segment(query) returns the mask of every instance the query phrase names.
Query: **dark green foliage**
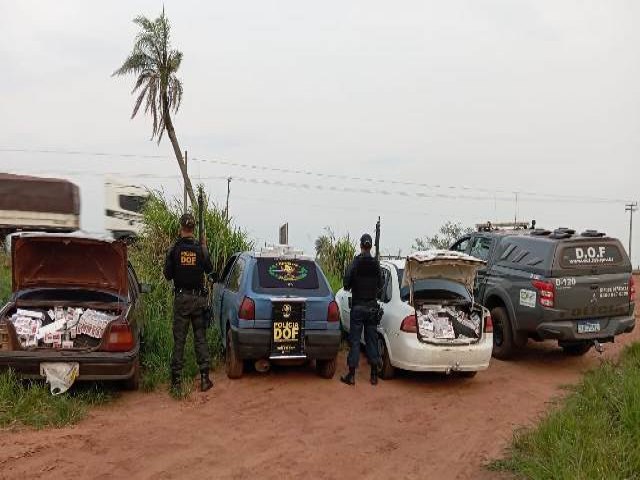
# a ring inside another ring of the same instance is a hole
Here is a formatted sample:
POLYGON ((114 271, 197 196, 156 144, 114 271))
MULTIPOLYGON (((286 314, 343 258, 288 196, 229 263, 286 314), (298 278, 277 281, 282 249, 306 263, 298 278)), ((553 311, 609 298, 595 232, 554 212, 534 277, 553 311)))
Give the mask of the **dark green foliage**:
POLYGON ((561 408, 554 410, 534 429, 521 431, 515 434, 508 458, 491 465, 493 469, 510 471, 525 478, 538 479, 640 479, 640 344, 636 343, 625 350, 619 363, 604 362, 600 367, 589 373, 562 404, 561 408))
POLYGON ((356 251, 355 243, 348 234, 337 238, 330 228, 326 228, 326 233, 318 237, 315 243, 316 255, 316 259, 322 268, 334 292, 334 293, 342 287, 342 278, 347 267, 354 258, 356 251))

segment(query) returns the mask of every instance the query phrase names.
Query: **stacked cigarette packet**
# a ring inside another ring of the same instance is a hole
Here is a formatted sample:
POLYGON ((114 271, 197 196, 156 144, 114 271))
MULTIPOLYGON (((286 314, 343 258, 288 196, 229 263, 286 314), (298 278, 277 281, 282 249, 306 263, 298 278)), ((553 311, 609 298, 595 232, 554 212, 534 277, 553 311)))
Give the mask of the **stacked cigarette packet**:
POLYGON ((47 347, 57 349, 74 349, 74 343, 78 336, 84 335, 95 338, 101 338, 109 323, 116 319, 117 315, 91 309, 54 307, 46 313, 34 310, 18 309, 9 319, 15 329, 22 348, 47 347))
POLYGON ((475 312, 468 314, 463 310, 453 307, 428 305, 430 306, 424 306, 417 311, 418 328, 421 337, 430 339, 480 338, 481 321, 480 316, 475 312))

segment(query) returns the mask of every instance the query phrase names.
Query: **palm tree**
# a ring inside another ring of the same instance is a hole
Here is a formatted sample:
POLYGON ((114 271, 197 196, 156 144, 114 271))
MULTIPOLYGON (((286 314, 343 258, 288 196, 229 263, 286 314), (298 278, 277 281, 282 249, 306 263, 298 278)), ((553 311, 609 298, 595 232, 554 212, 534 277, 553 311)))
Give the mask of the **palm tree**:
POLYGON ((183 91, 182 83, 176 75, 182 60, 182 52, 170 47, 170 23, 164 12, 164 7, 162 13, 155 21, 139 15, 132 21, 139 26, 140 30, 135 39, 133 49, 120 68, 115 71, 111 76, 136 75, 137 79, 131 94, 137 95, 131 118, 135 117, 144 102, 144 113, 151 115, 153 122, 151 139, 157 138, 159 144, 165 131, 169 137, 192 205, 196 205, 196 198, 187 171, 181 148, 180 148, 170 114, 177 113, 182 99, 183 91))

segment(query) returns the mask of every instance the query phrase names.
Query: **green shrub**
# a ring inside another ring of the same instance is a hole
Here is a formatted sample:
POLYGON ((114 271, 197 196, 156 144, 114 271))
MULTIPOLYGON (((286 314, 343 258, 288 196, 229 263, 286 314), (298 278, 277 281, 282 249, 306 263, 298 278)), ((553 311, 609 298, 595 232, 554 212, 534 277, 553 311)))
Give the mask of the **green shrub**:
MULTIPOLYGON (((171 354, 173 343, 172 331, 173 305, 173 285, 164 279, 162 269, 166 253, 177 237, 182 206, 177 202, 169 202, 160 194, 154 191, 145 207, 144 214, 144 230, 139 240, 130 249, 130 258, 141 281, 151 285, 151 292, 144 296, 142 314, 144 325, 144 340, 142 352, 142 388, 150 391, 159 384, 168 381, 171 354)), ((233 226, 231 222, 225 218, 224 212, 213 205, 209 204, 206 209, 204 219, 208 247, 216 271, 221 271, 227 260, 235 252, 252 249, 252 243, 248 241, 246 232, 233 226)), ((191 378, 198 373, 193 346, 193 337, 190 331, 185 351, 185 363, 184 376, 191 378)), ((221 356, 221 335, 216 328, 210 328, 206 334, 213 365, 221 356)))
POLYGON ((510 471, 526 478, 537 479, 640 479, 640 342, 625 349, 618 363, 605 362, 598 368, 586 374, 583 380, 557 409, 544 418, 536 428, 516 433, 507 458, 495 463, 491 468, 510 471))
POLYGON ((355 244, 348 234, 341 237, 337 237, 330 228, 326 228, 326 233, 318 237, 315 242, 316 258, 329 282, 334 293, 338 291, 342 286, 342 279, 346 269, 353 259, 355 255, 356 249, 355 244))

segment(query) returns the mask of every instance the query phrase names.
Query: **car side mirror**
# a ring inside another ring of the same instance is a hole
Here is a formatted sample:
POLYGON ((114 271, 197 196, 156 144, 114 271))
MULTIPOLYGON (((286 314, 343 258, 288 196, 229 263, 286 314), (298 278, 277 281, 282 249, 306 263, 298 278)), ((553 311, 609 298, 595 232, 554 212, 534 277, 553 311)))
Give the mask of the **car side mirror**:
POLYGON ((151 287, 153 286, 147 283, 140 283, 140 292, 143 294, 147 294, 151 292, 153 288, 151 287))
POLYGON ((207 275, 211 283, 218 283, 219 281, 219 277, 218 273, 214 271, 207 275))

